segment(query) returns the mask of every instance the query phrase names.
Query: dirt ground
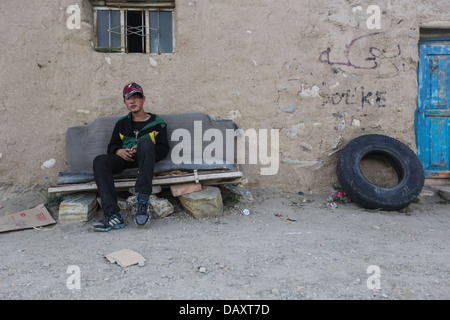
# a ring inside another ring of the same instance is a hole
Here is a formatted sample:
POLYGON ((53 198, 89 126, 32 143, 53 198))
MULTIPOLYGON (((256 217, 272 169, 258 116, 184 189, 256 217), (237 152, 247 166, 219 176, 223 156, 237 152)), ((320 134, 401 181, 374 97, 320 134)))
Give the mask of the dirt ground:
MULTIPOLYGON (((68 225, 57 224, 42 228, 0 233, 0 299, 186 299, 190 300, 211 299, 256 299, 260 300, 333 299, 450 299, 450 223, 449 204, 443 201, 437 193, 426 187, 417 201, 401 212, 367 211, 354 203, 340 204, 334 210, 325 206, 329 192, 302 195, 256 188, 250 189, 254 198, 252 202, 241 201, 236 205, 241 209, 250 209, 250 216, 242 215, 232 203, 220 218, 196 220, 184 212, 174 198, 175 213, 163 219, 155 219, 145 228, 137 228, 128 214, 126 228, 105 233, 93 232, 90 227, 92 222, 68 225), (109 262, 104 255, 123 249, 130 249, 143 255, 148 260, 144 266, 135 265, 127 268, 109 262), (78 266, 79 290, 76 286, 70 266, 78 266), (372 274, 371 266, 380 272, 372 274), (380 282, 374 280, 377 275, 380 282)), ((43 194, 25 193, 7 194, 2 189, 0 213, 24 206, 32 207, 42 201, 43 194)))

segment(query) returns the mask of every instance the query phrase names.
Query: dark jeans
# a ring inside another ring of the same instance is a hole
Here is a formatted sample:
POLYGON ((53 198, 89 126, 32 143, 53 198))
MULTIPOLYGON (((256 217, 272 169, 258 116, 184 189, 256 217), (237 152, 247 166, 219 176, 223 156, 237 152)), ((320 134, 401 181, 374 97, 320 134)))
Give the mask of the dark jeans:
POLYGON ((94 176, 101 199, 102 209, 105 214, 116 213, 121 211, 117 204, 117 196, 115 191, 113 175, 128 168, 139 168, 138 177, 135 186, 136 193, 141 193, 149 195, 152 193, 152 186, 153 172, 155 164, 155 146, 150 139, 141 139, 138 144, 137 153, 132 162, 127 161, 116 155, 112 155, 106 154, 97 156, 94 160, 93 165, 94 176))

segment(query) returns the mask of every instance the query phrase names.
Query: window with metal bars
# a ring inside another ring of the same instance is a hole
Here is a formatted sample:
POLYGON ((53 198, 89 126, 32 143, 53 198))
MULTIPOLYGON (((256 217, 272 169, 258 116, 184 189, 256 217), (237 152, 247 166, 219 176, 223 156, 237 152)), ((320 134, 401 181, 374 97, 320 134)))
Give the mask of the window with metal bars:
POLYGON ((123 9, 101 7, 95 9, 96 26, 97 34, 97 43, 96 50, 104 52, 146 53, 173 53, 173 47, 174 47, 172 10, 136 9, 137 8, 123 9))

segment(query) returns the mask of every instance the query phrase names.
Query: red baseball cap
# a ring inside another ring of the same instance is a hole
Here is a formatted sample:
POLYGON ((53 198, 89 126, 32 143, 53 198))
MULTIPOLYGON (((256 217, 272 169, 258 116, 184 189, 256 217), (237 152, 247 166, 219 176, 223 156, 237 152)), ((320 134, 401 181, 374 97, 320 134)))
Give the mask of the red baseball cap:
POLYGON ((134 82, 133 82, 126 85, 123 90, 123 95, 125 99, 126 99, 130 98, 133 94, 138 93, 143 97, 144 96, 142 87, 136 83, 134 82))

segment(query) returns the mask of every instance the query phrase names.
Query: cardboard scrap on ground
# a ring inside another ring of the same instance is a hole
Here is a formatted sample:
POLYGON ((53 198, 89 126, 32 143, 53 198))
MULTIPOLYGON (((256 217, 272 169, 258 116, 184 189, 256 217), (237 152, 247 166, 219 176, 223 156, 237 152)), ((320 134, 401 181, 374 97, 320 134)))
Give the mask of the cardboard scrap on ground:
POLYGON ((117 251, 106 255, 105 257, 112 263, 116 263, 122 267, 126 267, 138 264, 140 265, 146 261, 146 259, 140 254, 136 252, 129 249, 122 249, 124 250, 117 251))
POLYGON ((35 208, 15 213, 8 213, 4 216, 0 218, 0 232, 32 228, 36 227, 40 227, 57 223, 55 221, 47 210, 44 205, 40 205, 35 208))

